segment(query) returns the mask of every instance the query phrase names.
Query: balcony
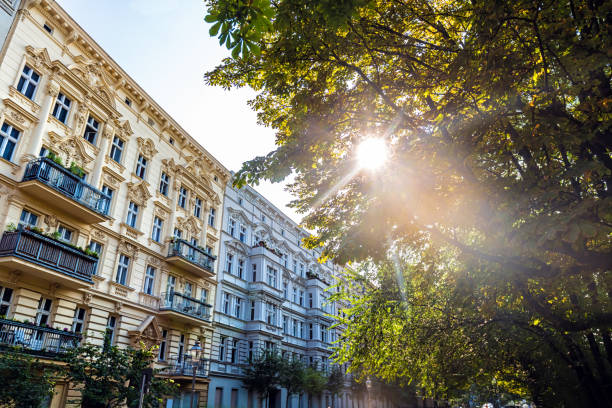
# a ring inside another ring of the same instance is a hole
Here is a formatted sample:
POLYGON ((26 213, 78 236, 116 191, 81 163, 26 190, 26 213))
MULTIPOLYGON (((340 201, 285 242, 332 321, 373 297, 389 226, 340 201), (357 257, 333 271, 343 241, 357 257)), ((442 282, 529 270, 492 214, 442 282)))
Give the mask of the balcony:
POLYGON ((98 259, 60 242, 35 232, 20 228, 15 231, 5 231, 0 240, 0 264, 9 268, 32 274, 39 278, 44 278, 48 280, 73 286, 85 287, 93 284, 92 277, 96 272, 98 259))
POLYGON ((0 318, 0 347, 20 347, 33 354, 51 357, 64 353, 69 350, 78 346, 81 338, 79 334, 59 330, 46 327, 40 327, 33 324, 14 321, 0 318))
POLYGON ((214 261, 217 259, 203 250, 183 239, 175 239, 170 245, 169 253, 166 259, 167 262, 180 268, 191 272, 202 277, 206 277, 210 278, 214 277, 214 261))
POLYGON ((107 220, 110 204, 110 197, 88 184, 64 167, 47 158, 39 158, 28 163, 22 181, 19 185, 20 189, 61 212, 71 215, 83 222, 89 224, 99 223, 107 220))
MULTIPOLYGON (((193 377, 194 371, 194 366, 192 363, 192 358, 188 355, 184 355, 181 359, 174 355, 167 360, 168 365, 161 370, 161 374, 170 377, 193 377)), ((199 364, 196 365, 196 378, 204 378, 208 377, 209 369, 209 361, 204 359, 200 359, 199 364)))
POLYGON ((166 315, 190 323, 200 325, 202 321, 209 322, 211 315, 211 310, 212 306, 194 298, 175 292, 170 292, 168 293, 162 293, 159 310, 160 310, 160 315, 166 315))

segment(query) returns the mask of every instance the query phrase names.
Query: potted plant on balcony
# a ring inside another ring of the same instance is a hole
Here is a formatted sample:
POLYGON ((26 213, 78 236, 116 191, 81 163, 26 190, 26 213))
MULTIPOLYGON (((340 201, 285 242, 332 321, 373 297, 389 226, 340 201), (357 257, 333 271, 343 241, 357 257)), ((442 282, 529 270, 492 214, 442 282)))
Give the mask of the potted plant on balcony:
POLYGON ((71 162, 70 169, 69 167, 70 172, 78 177, 78 178, 83 179, 85 175, 85 172, 83 168, 79 166, 74 162, 71 162))

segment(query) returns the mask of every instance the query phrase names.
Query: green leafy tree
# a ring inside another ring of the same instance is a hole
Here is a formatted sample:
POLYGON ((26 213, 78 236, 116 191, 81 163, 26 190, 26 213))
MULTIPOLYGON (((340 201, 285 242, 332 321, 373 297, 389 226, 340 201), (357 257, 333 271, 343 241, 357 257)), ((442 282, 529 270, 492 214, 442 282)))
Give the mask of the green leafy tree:
POLYGON ((250 86, 259 93, 251 103, 261 123, 276 129, 276 150, 245 163, 236 178, 236 185, 266 179, 278 182, 294 172, 293 205, 306 216, 303 224, 316 233, 305 243, 312 248, 323 246, 323 255, 341 262, 368 259, 384 262, 390 252, 403 260, 383 266, 385 290, 398 296, 391 305, 375 288, 356 306, 355 321, 364 325, 371 319, 378 331, 355 326, 354 346, 344 357, 360 356, 356 345, 365 343, 361 330, 384 340, 371 348, 373 359, 354 360, 380 371, 384 377, 420 381, 428 393, 452 394, 474 382, 485 384, 502 373, 541 405, 604 406, 612 405, 612 276, 612 210, 610 194, 612 179, 612 94, 609 46, 611 6, 610 1, 572 0, 549 1, 513 0, 304 1, 208 0, 209 20, 221 28, 216 32, 234 54, 206 76, 207 83, 227 87, 250 86), (366 138, 381 138, 389 148, 388 162, 376 172, 361 167, 356 157, 357 146, 366 138), (402 279, 412 282, 409 307, 399 303, 404 289, 402 279), (258 52, 244 52, 246 40, 256 43, 258 52), (407 368, 412 358, 419 362, 418 371, 407 368), (408 328, 430 327, 405 335, 408 328))
POLYGON ((61 370, 56 366, 41 362, 37 359, 26 354, 22 354, 19 350, 13 349, 4 349, 0 354, 0 378, 3 379, 3 385, 0 389, 0 406, 26 408, 38 408, 47 399, 52 398, 54 391, 55 381, 61 370))
MULTIPOLYGON (((67 377, 71 383, 82 386, 81 392, 82 406, 93 408, 133 407, 137 407, 140 395, 140 388, 144 370, 151 367, 156 353, 143 347, 138 349, 128 348, 119 348, 115 346, 100 347, 92 344, 87 344, 69 351, 63 358, 66 363, 67 377)), ((156 377, 160 370, 155 370, 143 402, 143 407, 158 407, 164 397, 178 394, 178 385, 167 379, 156 377)))
POLYGON ((279 381, 279 385, 287 390, 286 403, 286 407, 290 408, 290 397, 295 394, 302 395, 305 389, 306 371, 304 364, 298 359, 283 359, 281 365, 280 376, 279 381))
POLYGON ((327 379, 326 389, 332 394, 332 408, 336 408, 335 407, 336 396, 341 393, 345 386, 345 379, 341 369, 338 365, 333 365, 330 373, 327 379))
POLYGON ((281 373, 283 369, 283 361, 277 353, 272 351, 264 350, 252 359, 249 364, 245 369, 243 381, 247 389, 257 392, 260 397, 269 403, 269 395, 279 387, 281 379, 281 373))
POLYGON ((312 402, 314 397, 319 397, 323 392, 326 388, 327 382, 327 377, 319 371, 310 366, 307 366, 305 372, 305 385, 304 389, 308 396, 309 407, 313 407, 312 402))

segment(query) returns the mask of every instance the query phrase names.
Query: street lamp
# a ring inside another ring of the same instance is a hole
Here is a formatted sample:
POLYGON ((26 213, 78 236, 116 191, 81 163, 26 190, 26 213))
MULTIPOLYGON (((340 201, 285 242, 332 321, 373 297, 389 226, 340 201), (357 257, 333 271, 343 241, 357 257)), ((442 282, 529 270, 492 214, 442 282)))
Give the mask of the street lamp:
POLYGON ((199 341, 196 341, 194 345, 190 350, 190 354, 192 361, 193 376, 192 377, 192 386, 191 393, 190 408, 194 408, 194 400, 195 388, 196 372, 199 365, 199 362, 202 349, 199 341))
POLYGON ((372 408, 371 405, 371 394, 372 382, 369 376, 366 380, 366 386, 368 394, 368 408, 372 408))

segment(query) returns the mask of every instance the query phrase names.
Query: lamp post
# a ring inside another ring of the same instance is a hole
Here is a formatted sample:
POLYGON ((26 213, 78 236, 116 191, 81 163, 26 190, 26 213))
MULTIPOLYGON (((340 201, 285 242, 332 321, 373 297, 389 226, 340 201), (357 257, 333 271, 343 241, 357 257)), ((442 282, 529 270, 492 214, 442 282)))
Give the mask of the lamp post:
POLYGON ((369 376, 366 380, 366 385, 368 396, 368 408, 372 408, 371 405, 371 394, 372 382, 369 376))
POLYGON ((192 361, 192 367, 193 371, 192 382, 191 396, 190 403, 190 408, 194 408, 194 402, 195 386, 196 374, 199 363, 201 353, 202 349, 199 341, 196 341, 194 345, 190 350, 190 354, 192 361))

